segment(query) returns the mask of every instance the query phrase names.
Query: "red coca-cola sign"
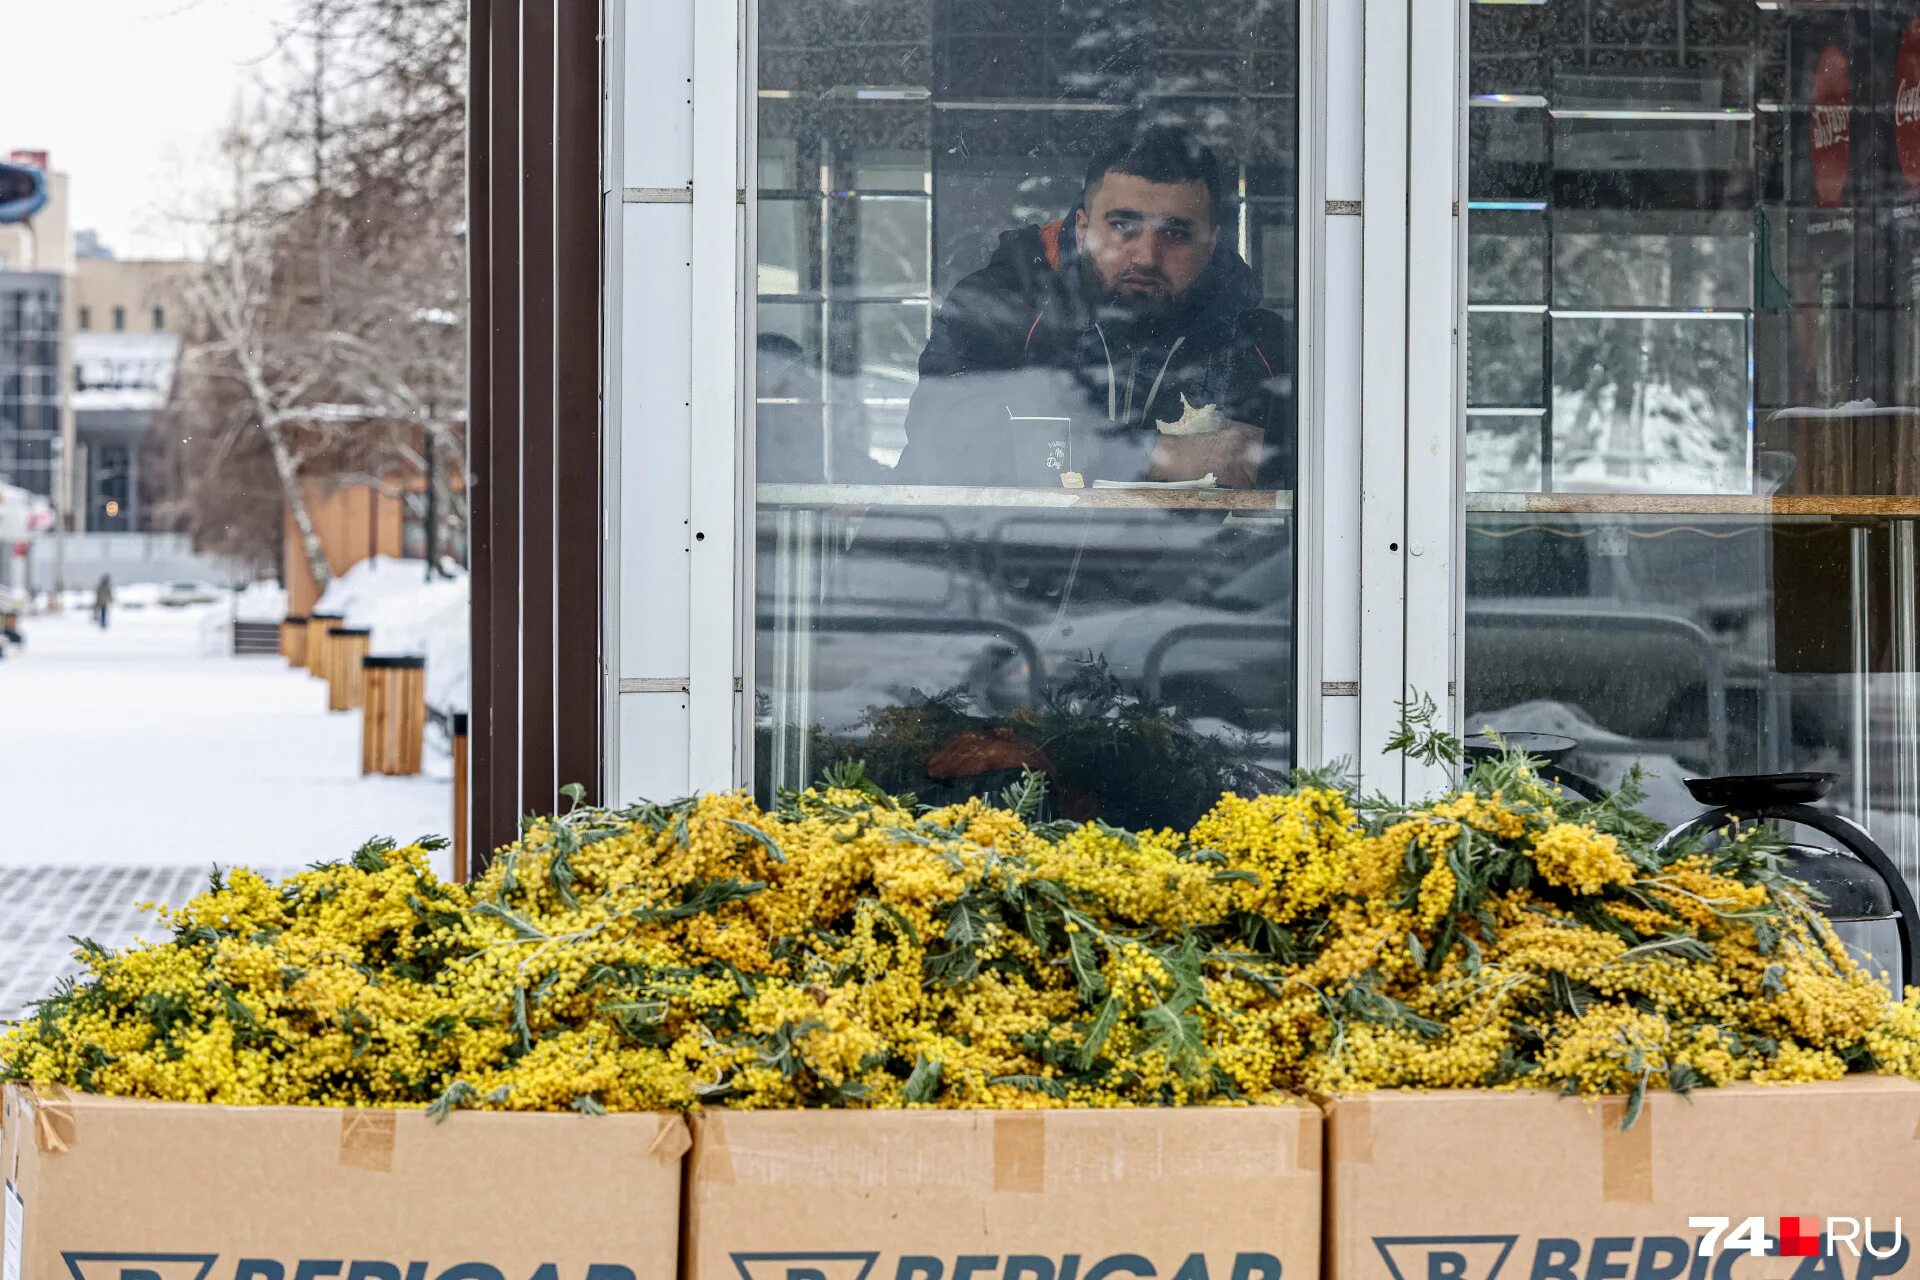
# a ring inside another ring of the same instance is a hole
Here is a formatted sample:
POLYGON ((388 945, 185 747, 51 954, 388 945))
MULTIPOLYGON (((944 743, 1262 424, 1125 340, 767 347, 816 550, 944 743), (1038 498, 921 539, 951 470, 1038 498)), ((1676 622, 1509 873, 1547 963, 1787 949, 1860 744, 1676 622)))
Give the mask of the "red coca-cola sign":
POLYGON ((1910 186, 1920 188, 1920 19, 1916 19, 1907 27, 1901 43, 1896 64, 1893 120, 1896 150, 1902 171, 1910 186))
POLYGON ((1820 207, 1836 207, 1842 203, 1850 171, 1850 130, 1852 110, 1850 68, 1845 54, 1836 46, 1829 46, 1821 56, 1814 79, 1811 118, 1812 137, 1811 160, 1816 199, 1820 207))

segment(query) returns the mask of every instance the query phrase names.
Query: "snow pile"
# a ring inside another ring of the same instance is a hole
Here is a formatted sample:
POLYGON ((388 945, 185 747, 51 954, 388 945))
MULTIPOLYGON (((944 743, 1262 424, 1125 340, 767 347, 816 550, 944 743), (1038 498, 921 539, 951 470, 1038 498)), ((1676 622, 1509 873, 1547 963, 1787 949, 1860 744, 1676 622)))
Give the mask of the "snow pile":
POLYGON ((287 615, 287 592, 277 582, 263 581, 250 584, 235 597, 232 616, 239 621, 258 622, 281 622, 287 615))
POLYGON ((450 712, 468 710, 469 656, 469 583, 465 575, 426 582, 424 561, 377 557, 360 563, 333 581, 314 608, 314 612, 343 614, 345 626, 370 628, 370 653, 377 655, 423 655, 426 659, 427 699, 433 709, 450 712))

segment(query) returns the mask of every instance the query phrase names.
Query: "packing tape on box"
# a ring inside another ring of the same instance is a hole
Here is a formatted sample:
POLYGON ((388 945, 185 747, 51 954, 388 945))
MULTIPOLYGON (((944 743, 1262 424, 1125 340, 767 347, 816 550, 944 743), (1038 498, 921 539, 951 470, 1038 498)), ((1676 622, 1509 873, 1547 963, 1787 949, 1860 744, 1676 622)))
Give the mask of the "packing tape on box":
POLYGON ((1324 1130, 1318 1109, 1302 1107, 1301 1122, 1296 1131, 1295 1142, 1295 1172, 1318 1175, 1323 1172, 1324 1158, 1324 1130))
POLYGON ((33 1106, 36 1143, 43 1153, 58 1153, 68 1151, 77 1146, 77 1122, 69 1092, 56 1086, 50 1094, 42 1095, 33 1106))
POLYGON ((692 1139, 685 1120, 679 1114, 661 1115, 655 1136, 648 1149, 648 1155, 661 1164, 676 1164, 692 1148, 692 1139))
POLYGON ((994 1190, 1004 1192, 1038 1192, 1044 1190, 1046 1177, 1046 1133, 1044 1115, 1003 1115, 995 1117, 993 1123, 994 1190))
POLYGON ((1331 1130, 1337 1158, 1341 1163, 1367 1166, 1373 1163, 1373 1124, 1371 1103, 1362 1099, 1341 1098, 1333 1104, 1334 1123, 1331 1130))
POLYGON ((1621 1126, 1626 1114, 1626 1100, 1618 1097, 1604 1098, 1599 1109, 1602 1149, 1602 1199, 1608 1204, 1649 1204, 1654 1200, 1653 1171, 1654 1108, 1650 1105, 1643 1106, 1633 1125, 1623 1131, 1621 1126))
POLYGON ((697 1128, 697 1150, 694 1165, 696 1180, 727 1186, 734 1185, 736 1178, 722 1122, 717 1116, 709 1113, 695 1117, 692 1122, 697 1128))
POLYGON ((391 1172, 396 1138, 396 1113, 389 1111, 350 1109, 342 1113, 339 1143, 338 1162, 342 1166, 383 1173, 391 1172))

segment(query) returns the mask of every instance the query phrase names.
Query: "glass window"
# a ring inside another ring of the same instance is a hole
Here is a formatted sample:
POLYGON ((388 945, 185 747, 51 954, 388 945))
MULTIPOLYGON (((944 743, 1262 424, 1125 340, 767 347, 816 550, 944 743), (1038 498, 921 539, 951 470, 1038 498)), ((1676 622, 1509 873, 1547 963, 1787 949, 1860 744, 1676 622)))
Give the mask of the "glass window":
POLYGON ((1469 729, 1532 730, 1570 738, 1574 771, 1612 783, 1636 760, 1652 771, 1650 810, 1671 820, 1697 811, 1680 785, 1686 775, 1814 770, 1839 774, 1830 802, 1867 826, 1920 883, 1920 619, 1914 610, 1920 463, 1920 23, 1910 4, 1556 2, 1471 5, 1465 710, 1469 729))
POLYGON ((55 451, 60 432, 59 353, 61 278, 55 275, 18 272, 0 276, 0 480, 49 499, 56 495, 55 451))
POLYGON ((1271 786, 1292 766, 1297 72, 1295 5, 1264 0, 1064 0, 1039 17, 1004 0, 762 0, 758 12, 755 779, 762 796, 811 781, 836 760, 861 759, 882 784, 932 802, 999 790, 1028 766, 1048 774, 1054 814, 1137 825, 1190 822, 1223 791, 1271 786))

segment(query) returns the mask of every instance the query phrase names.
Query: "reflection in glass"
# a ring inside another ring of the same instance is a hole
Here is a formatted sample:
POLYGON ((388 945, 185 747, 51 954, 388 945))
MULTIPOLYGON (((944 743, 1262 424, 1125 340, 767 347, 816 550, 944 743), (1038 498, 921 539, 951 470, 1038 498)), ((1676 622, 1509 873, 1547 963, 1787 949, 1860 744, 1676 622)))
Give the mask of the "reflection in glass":
POLYGON ((1546 411, 1477 409, 1469 407, 1466 428, 1466 476, 1469 489, 1477 491, 1497 490, 1518 491, 1537 490, 1541 485, 1545 450, 1541 429, 1546 411))
POLYGON ((1468 725, 1562 733, 1582 742, 1574 767, 1613 782, 1636 760, 1654 772, 1649 810, 1673 821, 1697 810, 1678 784, 1684 774, 1830 769, 1843 777, 1829 802, 1864 822, 1920 884, 1920 630, 1914 600, 1916 522, 1920 514, 1920 372, 1914 263, 1920 214, 1920 16, 1906 3, 1757 5, 1748 0, 1556 3, 1471 6, 1469 269, 1470 326, 1465 709, 1468 725), (1488 305, 1538 303, 1537 335, 1488 305), (1544 400, 1515 400, 1528 384, 1548 388, 1544 400))
POLYGON ((1543 307, 1489 303, 1471 309, 1468 322, 1468 404, 1477 407, 1535 408, 1545 404, 1541 373, 1547 318, 1543 307))
POLYGON ((1001 0, 763 0, 759 8, 759 315, 753 752, 761 794, 809 782, 836 759, 862 758, 882 784, 932 801, 994 791, 1030 767, 1047 773, 1056 815, 1152 825, 1190 822, 1223 791, 1271 786, 1292 764, 1296 36, 1292 3, 1065 0, 1042 20, 1001 0))
POLYGON ((1661 314, 1611 309, 1554 314, 1553 472, 1556 488, 1564 492, 1635 490, 1698 493, 1750 493, 1748 462, 1750 386, 1747 363, 1747 324, 1742 314, 1661 314))

